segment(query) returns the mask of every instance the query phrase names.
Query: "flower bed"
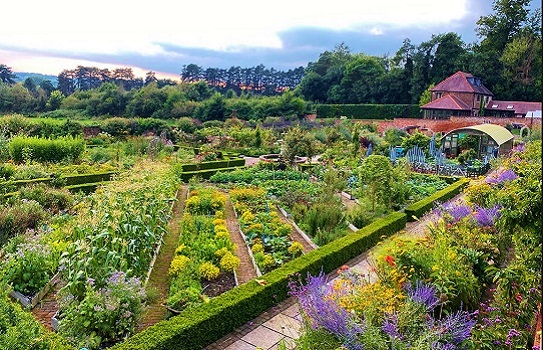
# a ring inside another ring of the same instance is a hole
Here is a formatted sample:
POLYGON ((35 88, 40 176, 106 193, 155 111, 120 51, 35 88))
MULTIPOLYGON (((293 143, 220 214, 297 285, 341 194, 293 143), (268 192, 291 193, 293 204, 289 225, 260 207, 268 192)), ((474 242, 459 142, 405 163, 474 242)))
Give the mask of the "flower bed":
POLYGON ((541 221, 532 214, 541 211, 541 192, 535 191, 541 182, 541 142, 527 147, 526 152, 513 152, 511 160, 502 162, 506 169, 486 182, 470 185, 466 191, 468 202, 445 203, 434 212, 436 219, 429 227, 425 238, 407 237, 396 238, 379 246, 374 255, 379 280, 376 284, 360 283, 359 276, 348 273, 333 285, 328 285, 320 278, 311 279, 307 285, 293 288, 294 294, 299 298, 306 324, 301 338, 297 344, 303 349, 317 348, 325 350, 339 348, 358 349, 379 344, 387 348, 406 348, 417 344, 434 348, 519 349, 531 348, 538 306, 541 295, 541 221))
POLYGON ((265 197, 265 190, 257 188, 238 188, 230 191, 230 196, 232 200, 234 207, 238 213, 242 213, 239 219, 240 227, 245 237, 246 242, 251 249, 259 269, 263 273, 269 271, 302 253, 302 247, 300 243, 291 241, 289 235, 292 231, 292 227, 289 224, 283 223, 273 205, 265 197))
POLYGON ((235 248, 232 242, 222 214, 226 197, 220 191, 209 188, 199 187, 190 192, 190 195, 186 202, 186 210, 181 222, 181 231, 179 243, 169 269, 170 287, 167 304, 169 308, 177 313, 187 307, 207 301, 212 297, 219 295, 235 286, 235 270, 240 264, 239 258, 234 254, 235 248))
POLYGON ((391 235, 405 227, 406 217, 404 213, 393 213, 352 234, 339 239, 327 245, 291 261, 276 269, 262 276, 260 283, 254 280, 233 289, 216 298, 211 299, 209 303, 186 309, 179 315, 166 322, 161 322, 137 334, 126 341, 113 347, 113 349, 153 349, 164 348, 195 349, 202 348, 257 316, 268 308, 287 298, 288 284, 290 277, 297 273, 304 276, 308 273, 317 274, 322 271, 326 273, 331 271, 375 245, 382 237, 391 235))
POLYGON ((143 162, 135 165, 130 174, 122 177, 102 187, 92 196, 87 204, 82 204, 79 214, 71 223, 60 229, 71 242, 65 248, 60 264, 61 274, 66 286, 61 290, 60 309, 62 316, 59 325, 59 333, 68 338, 73 344, 90 348, 97 348, 102 343, 111 343, 133 333, 142 313, 145 294, 142 288, 142 281, 146 276, 157 247, 166 230, 171 208, 169 203, 177 190, 178 182, 167 164, 143 162), (111 294, 104 294, 109 289, 111 294))

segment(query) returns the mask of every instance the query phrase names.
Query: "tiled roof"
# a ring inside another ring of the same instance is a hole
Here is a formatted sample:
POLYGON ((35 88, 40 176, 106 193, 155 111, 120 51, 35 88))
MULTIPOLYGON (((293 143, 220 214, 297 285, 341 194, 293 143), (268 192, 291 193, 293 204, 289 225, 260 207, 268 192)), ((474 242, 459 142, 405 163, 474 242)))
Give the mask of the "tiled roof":
POLYGON ((476 93, 480 94, 493 96, 493 93, 487 88, 483 85, 481 79, 472 75, 472 74, 459 71, 454 74, 450 76, 436 85, 431 91, 440 92, 463 92, 476 93))
POLYGON ((513 101, 492 100, 487 104, 486 109, 488 110, 509 111, 513 111, 517 114, 525 114, 530 111, 542 110, 542 102, 513 101))
POLYGON ((423 109, 433 109, 454 110, 467 110, 471 111, 471 107, 464 102, 457 98, 451 95, 445 95, 445 96, 430 102, 420 107, 423 109))

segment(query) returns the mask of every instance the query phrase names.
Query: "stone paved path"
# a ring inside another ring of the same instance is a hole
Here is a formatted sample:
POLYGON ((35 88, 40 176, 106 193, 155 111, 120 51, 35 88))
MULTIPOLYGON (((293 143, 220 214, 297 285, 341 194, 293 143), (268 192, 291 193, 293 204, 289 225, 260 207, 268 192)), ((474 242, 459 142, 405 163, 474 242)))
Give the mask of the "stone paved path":
POLYGON ((139 329, 144 329, 165 319, 167 314, 165 305, 168 295, 169 287, 168 270, 178 244, 180 231, 180 221, 183 214, 188 188, 185 184, 178 190, 176 201, 173 207, 172 217, 169 222, 168 231, 164 236, 162 246, 156 260, 148 282, 146 288, 148 290, 154 290, 158 294, 156 299, 148 307, 139 329))
POLYGON ((231 240, 237 247, 236 254, 240 260, 240 266, 236 271, 236 275, 238 280, 238 284, 242 284, 258 276, 257 275, 248 252, 247 247, 240 231, 233 207, 227 192, 226 194, 227 200, 225 204, 224 211, 227 229, 229 230, 231 240))

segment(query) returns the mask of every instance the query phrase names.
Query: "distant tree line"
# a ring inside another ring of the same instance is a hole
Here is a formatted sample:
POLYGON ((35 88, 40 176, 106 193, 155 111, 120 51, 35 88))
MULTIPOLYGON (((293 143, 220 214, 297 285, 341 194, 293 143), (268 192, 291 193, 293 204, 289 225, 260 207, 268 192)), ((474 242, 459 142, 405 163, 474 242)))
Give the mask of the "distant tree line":
POLYGON ((256 94, 268 96, 275 95, 287 89, 294 89, 300 82, 304 74, 304 68, 300 67, 286 71, 282 71, 271 68, 267 68, 261 64, 254 67, 244 68, 237 66, 233 66, 227 69, 217 68, 203 68, 195 64, 190 64, 182 66, 181 77, 182 81, 187 82, 205 81, 210 86, 221 92, 225 92, 231 90, 239 94, 243 91, 252 91, 256 94))
POLYGON ((431 84, 435 84, 459 70, 471 73, 482 78, 485 84, 499 99, 540 101, 542 88, 541 8, 529 11, 530 0, 495 0, 493 7, 494 13, 480 18, 477 22, 477 34, 480 39, 479 43, 467 44, 455 33, 451 32, 432 36, 430 40, 414 46, 408 38, 393 57, 370 56, 360 53, 351 53, 349 48, 343 44, 336 46, 335 50, 322 53, 317 61, 309 63, 301 83, 298 88, 302 96, 309 100, 322 103, 378 103, 383 104, 418 103, 421 95, 431 84))
POLYGON ((300 67, 286 71, 280 71, 260 65, 248 68, 233 66, 227 69, 201 67, 192 63, 181 67, 181 83, 168 79, 158 79, 153 71, 148 72, 144 78, 136 77, 130 67, 111 70, 80 66, 73 70, 63 70, 58 76, 57 89, 47 80, 37 84, 29 77, 22 83, 15 83, 15 75, 10 67, 0 63, 0 112, 18 112, 25 113, 51 111, 58 109, 81 111, 90 117, 99 115, 167 118, 194 117, 203 121, 236 116, 242 119, 260 119, 270 116, 300 117, 311 108, 309 102, 346 104, 403 104, 422 103, 428 99, 427 89, 460 69, 482 78, 485 84, 499 99, 540 101, 542 97, 542 64, 541 9, 529 10, 530 0, 495 0, 492 14, 480 18, 477 22, 478 43, 467 44, 454 32, 436 35, 418 45, 414 45, 407 38, 393 57, 381 57, 352 52, 346 45, 340 44, 332 51, 324 51, 315 62, 310 62, 306 68, 300 67))

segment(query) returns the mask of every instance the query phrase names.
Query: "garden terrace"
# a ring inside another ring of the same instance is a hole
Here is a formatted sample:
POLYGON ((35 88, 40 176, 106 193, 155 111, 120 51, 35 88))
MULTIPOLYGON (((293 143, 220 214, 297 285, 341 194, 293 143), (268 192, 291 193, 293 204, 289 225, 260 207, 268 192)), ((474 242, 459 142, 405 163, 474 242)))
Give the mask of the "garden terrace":
MULTIPOLYGON (((405 227, 407 216, 402 213, 396 212, 378 220, 352 234, 347 235, 316 250, 310 252, 281 266, 259 278, 237 287, 215 298, 211 299, 209 303, 194 307, 190 307, 168 321, 159 323, 134 336, 123 343, 116 345, 113 349, 147 349, 175 347, 183 346, 188 349, 201 348, 253 318, 271 306, 287 297, 287 284, 291 275, 298 274, 304 277, 308 271, 315 274, 322 271, 330 272, 375 245, 385 236, 389 236, 405 227), (221 322, 226 318, 230 322, 221 322)), ((252 204, 265 208, 265 204, 261 202, 252 204)))

